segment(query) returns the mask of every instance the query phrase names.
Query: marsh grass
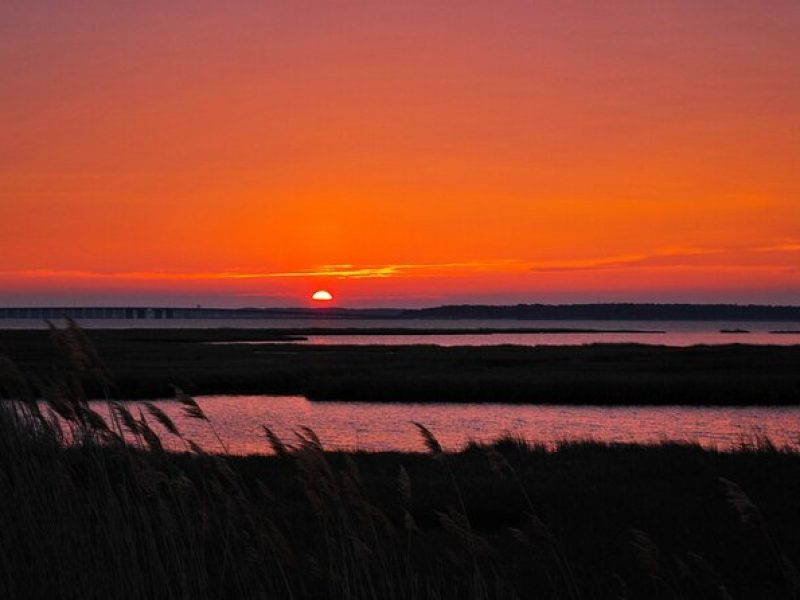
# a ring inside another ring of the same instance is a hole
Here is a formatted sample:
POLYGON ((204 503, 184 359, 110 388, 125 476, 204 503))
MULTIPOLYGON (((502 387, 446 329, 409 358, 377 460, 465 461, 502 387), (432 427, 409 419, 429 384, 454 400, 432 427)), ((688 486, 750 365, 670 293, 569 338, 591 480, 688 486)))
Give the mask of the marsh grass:
MULTIPOLYGON (((333 599, 676 598, 795 598, 798 594, 797 559, 800 528, 800 456, 792 449, 774 447, 765 435, 729 454, 683 444, 644 446, 574 443, 546 449, 509 436, 487 445, 473 444, 458 453, 444 452, 434 433, 417 423, 426 454, 330 453, 312 429, 299 428, 292 440, 280 439, 265 423, 265 449, 275 456, 229 457, 223 438, 214 430, 219 448, 201 448, 154 404, 133 413, 126 404, 109 400, 109 420, 90 408, 78 374, 107 375, 79 329, 51 330, 73 369, 34 379, 8 361, 0 361, 0 588, 3 598, 329 598, 333 599), (182 439, 185 452, 167 452, 153 422, 167 435, 182 439)), ((193 398, 176 388, 174 393, 187 415, 214 426, 193 398)))
MULTIPOLYGON (((102 367, 113 375, 113 384, 107 390, 93 378, 90 368, 78 373, 91 397, 103 400, 109 391, 121 399, 160 399, 172 395, 171 383, 192 394, 248 394, 303 395, 316 401, 519 403, 619 405, 623 404, 746 405, 796 405, 800 399, 800 346, 699 346, 683 348, 629 344, 595 344, 584 346, 494 346, 472 347, 405 346, 319 346, 282 343, 258 345, 216 343, 235 340, 255 340, 277 335, 278 331, 209 329, 203 330, 94 330, 89 332, 98 352, 79 358, 79 365, 102 356, 102 367)), ((73 366, 52 342, 47 331, 0 330, 0 352, 13 358, 24 373, 40 375, 73 366)))

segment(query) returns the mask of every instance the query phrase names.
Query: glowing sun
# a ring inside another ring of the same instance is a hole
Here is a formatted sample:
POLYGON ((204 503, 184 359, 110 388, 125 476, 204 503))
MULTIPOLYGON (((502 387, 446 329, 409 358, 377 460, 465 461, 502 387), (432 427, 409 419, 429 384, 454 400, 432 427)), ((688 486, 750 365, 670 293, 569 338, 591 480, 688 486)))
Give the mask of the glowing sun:
POLYGON ((331 293, 325 290, 319 290, 315 292, 311 295, 312 300, 317 301, 325 302, 332 301, 333 297, 331 293))

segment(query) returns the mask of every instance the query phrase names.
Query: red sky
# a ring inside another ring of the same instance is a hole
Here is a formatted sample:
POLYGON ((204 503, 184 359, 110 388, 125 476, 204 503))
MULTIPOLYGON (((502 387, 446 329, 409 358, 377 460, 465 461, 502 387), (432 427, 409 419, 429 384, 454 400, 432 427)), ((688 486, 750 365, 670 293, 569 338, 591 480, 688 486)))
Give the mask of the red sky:
POLYGON ((717 301, 800 303, 800 3, 793 1, 580 2, 426 1, 382 2, 140 1, 135 3, 26 0, 0 3, 0 304, 133 304, 300 305, 317 288, 331 289, 341 305, 424 305, 450 302, 717 301))

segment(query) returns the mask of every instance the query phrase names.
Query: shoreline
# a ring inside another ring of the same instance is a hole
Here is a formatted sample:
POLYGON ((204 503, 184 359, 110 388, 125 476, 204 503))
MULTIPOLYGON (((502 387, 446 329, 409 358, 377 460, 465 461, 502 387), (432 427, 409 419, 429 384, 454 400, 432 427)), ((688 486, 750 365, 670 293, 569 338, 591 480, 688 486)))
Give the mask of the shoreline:
MULTIPOLYGON (((235 394, 302 395, 314 401, 445 402, 528 404, 655 405, 797 405, 800 401, 800 345, 775 346, 737 345, 675 347, 637 344, 594 344, 579 346, 526 346, 342 345, 316 346, 290 343, 273 330, 130 330, 85 330, 115 384, 114 397, 134 400, 171 397, 173 384, 196 395, 235 394), (270 335, 277 335, 273 344, 215 343, 220 342, 264 340, 270 335)), ((47 330, 0 330, 0 355, 7 355, 24 373, 41 374, 68 371, 69 361, 56 349, 47 330)), ((96 382, 87 376, 83 382, 90 397, 104 397, 96 382)))

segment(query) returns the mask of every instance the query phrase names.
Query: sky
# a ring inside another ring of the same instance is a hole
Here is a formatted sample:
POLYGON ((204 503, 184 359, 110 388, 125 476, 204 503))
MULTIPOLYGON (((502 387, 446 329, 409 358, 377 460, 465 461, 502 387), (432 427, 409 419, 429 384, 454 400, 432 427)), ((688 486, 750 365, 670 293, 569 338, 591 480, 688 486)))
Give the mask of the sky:
POLYGON ((7 0, 0 10, 0 305, 135 305, 298 306, 320 287, 331 291, 340 306, 418 306, 457 303, 668 301, 800 304, 800 3, 795 0, 589 1, 319 1, 193 0, 179 1, 7 0))

